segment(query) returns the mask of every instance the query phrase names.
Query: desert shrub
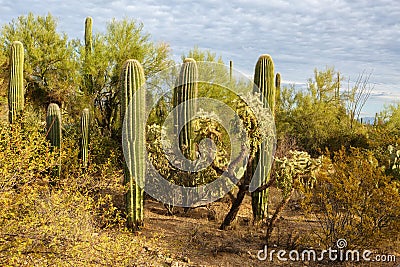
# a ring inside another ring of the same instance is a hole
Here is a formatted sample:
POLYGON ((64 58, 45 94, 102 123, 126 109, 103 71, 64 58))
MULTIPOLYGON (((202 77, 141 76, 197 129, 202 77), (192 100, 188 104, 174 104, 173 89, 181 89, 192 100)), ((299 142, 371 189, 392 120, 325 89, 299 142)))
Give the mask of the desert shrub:
POLYGON ((55 187, 79 193, 93 200, 92 213, 94 216, 94 223, 98 226, 104 228, 115 227, 113 226, 123 227, 125 223, 124 216, 125 211, 124 202, 124 196, 126 189, 123 184, 121 160, 123 160, 118 143, 108 136, 102 136, 99 129, 94 125, 90 128, 89 159, 89 164, 87 168, 83 170, 80 158, 80 138, 81 136, 79 124, 74 124, 64 128, 64 133, 62 153, 63 157, 62 162, 62 176, 55 187))
POLYGON ((393 164, 393 157, 400 148, 400 138, 397 132, 388 129, 383 127, 377 127, 372 129, 371 128, 369 135, 370 137, 368 141, 370 149, 375 157, 378 161, 381 166, 385 166, 385 173, 391 176, 399 181, 400 181, 400 173, 399 169, 393 167, 392 162, 393 164), (393 151, 389 151, 389 146, 393 147, 393 151))
POLYGON ((0 172, 0 192, 6 193, 12 190, 18 190, 19 187, 25 184, 48 182, 49 177, 48 172, 56 163, 55 154, 51 152, 49 144, 46 142, 44 134, 42 134, 38 126, 32 126, 28 123, 23 123, 24 127, 19 123, 11 125, 7 123, 0 123, 0 172))
MULTIPOLYGON (((150 242, 131 234, 124 227, 124 220, 120 210, 115 207, 115 197, 123 193, 125 189, 121 185, 119 180, 121 175, 119 168, 114 166, 114 162, 120 160, 114 151, 109 151, 109 158, 93 162, 87 171, 83 172, 79 167, 73 167, 76 147, 72 139, 77 136, 70 132, 65 139, 62 155, 63 165, 61 178, 50 186, 52 168, 57 164, 58 152, 52 152, 46 139, 43 125, 22 120, 20 124, 9 125, 7 122, 0 125, 0 266, 131 266, 141 258, 143 242, 150 242)), ((97 146, 102 140, 98 140, 91 145, 97 146)))
POLYGON ((396 237, 400 228, 400 206, 399 183, 389 176, 385 175, 384 168, 378 165, 378 161, 374 158, 371 152, 364 152, 353 148, 349 153, 342 149, 335 153, 333 159, 325 157, 320 170, 317 175, 317 180, 313 188, 309 190, 302 188, 305 195, 303 206, 308 213, 315 216, 319 225, 313 232, 315 243, 319 243, 326 247, 334 247, 336 241, 341 238, 346 239, 349 247, 378 246, 384 242, 396 237))

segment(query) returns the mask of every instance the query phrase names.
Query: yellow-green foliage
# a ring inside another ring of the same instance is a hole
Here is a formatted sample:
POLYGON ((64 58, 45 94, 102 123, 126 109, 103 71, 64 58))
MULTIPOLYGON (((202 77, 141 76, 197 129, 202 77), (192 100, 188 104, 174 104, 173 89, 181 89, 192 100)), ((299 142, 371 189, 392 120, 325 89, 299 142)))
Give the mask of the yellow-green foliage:
POLYGON ((9 76, 8 67, 8 62, 9 60, 6 55, 3 51, 0 51, 0 120, 2 121, 6 119, 7 119, 7 92, 9 76))
MULTIPOLYGON (((62 156, 64 157, 66 167, 63 171, 63 176, 55 185, 49 186, 50 171, 56 164, 58 156, 50 150, 50 146, 45 139, 45 131, 33 126, 25 120, 23 129, 18 124, 10 125, 4 121, 0 126, 0 266, 132 266, 136 263, 143 263, 146 255, 141 248, 145 245, 155 246, 152 242, 131 234, 123 228, 123 219, 114 204, 116 196, 123 195, 124 190, 119 181, 122 173, 113 165, 117 158, 112 151, 107 158, 95 158, 85 174, 81 171, 77 162, 75 133, 70 132, 71 136, 66 138, 62 156)), ((93 139, 94 151, 98 151, 101 141, 93 139)))
POLYGON ((31 128, 27 125, 22 129, 20 125, 7 125, 2 123, 0 126, 0 156, 1 160, 0 167, 0 192, 7 192, 27 183, 40 182, 39 180, 46 180, 47 178, 46 171, 55 164, 54 154, 50 152, 50 147, 47 143, 44 136, 39 133, 35 128, 31 128))
POLYGON ((335 154, 332 160, 325 156, 322 166, 316 177, 316 182, 311 190, 305 190, 304 206, 308 212, 317 216, 320 227, 315 231, 317 242, 326 247, 333 246, 338 239, 345 238, 349 247, 378 247, 381 243, 397 237, 400 230, 400 204, 399 183, 384 174, 384 167, 378 166, 378 162, 371 153, 362 152, 358 149, 352 149, 347 154, 343 148, 335 154))

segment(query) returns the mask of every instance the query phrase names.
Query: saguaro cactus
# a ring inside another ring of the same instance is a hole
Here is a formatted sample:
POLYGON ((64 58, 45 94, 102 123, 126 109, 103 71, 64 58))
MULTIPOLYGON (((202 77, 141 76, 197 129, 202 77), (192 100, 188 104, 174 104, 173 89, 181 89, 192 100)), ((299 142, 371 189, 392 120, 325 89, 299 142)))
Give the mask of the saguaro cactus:
POLYGON ((93 78, 89 71, 90 58, 92 54, 93 46, 92 27, 93 21, 91 17, 87 17, 85 21, 85 37, 84 35, 85 43, 85 63, 84 61, 85 67, 85 87, 86 93, 90 93, 89 94, 93 93, 93 78))
POLYGON ((275 83, 276 97, 275 95, 276 102, 275 111, 278 111, 280 109, 281 105, 281 77, 280 73, 276 73, 275 78, 275 83))
POLYGON ((12 124, 22 112, 24 105, 24 80, 23 76, 24 54, 24 48, 22 42, 16 41, 11 44, 10 66, 10 76, 8 92, 9 121, 12 124))
MULTIPOLYGON (((50 103, 47 109, 46 122, 47 134, 47 138, 50 142, 52 147, 57 148, 60 152, 61 150, 61 140, 62 136, 61 127, 61 113, 59 107, 56 103, 50 103)), ((57 176, 60 176, 61 170, 61 156, 60 158, 59 165, 57 169, 57 176)))
POLYGON ((183 63, 178 80, 173 92, 173 106, 176 107, 180 104, 180 108, 177 108, 174 114, 175 125, 177 127, 175 132, 179 135, 179 146, 185 157, 191 160, 196 160, 196 153, 194 139, 193 122, 189 119, 195 114, 197 107, 194 101, 188 101, 197 98, 198 92, 197 80, 198 78, 198 71, 196 61, 191 58, 186 58, 183 63))
MULTIPOLYGON (((264 54, 259 57, 255 69, 254 80, 255 86, 254 90, 260 92, 260 97, 264 107, 269 107, 273 115, 275 114, 275 104, 276 92, 274 80, 274 64, 270 55, 264 54)), ((268 189, 258 192, 252 192, 252 202, 253 216, 254 220, 261 220, 265 218, 267 214, 268 200, 268 189)), ((261 144, 254 160, 255 163, 261 164, 260 172, 259 172, 261 184, 262 185, 266 183, 269 177, 268 158, 267 159, 268 154, 265 145, 261 144)), ((253 167, 253 173, 255 173, 255 169, 253 167)))
POLYGON ((89 140, 89 127, 90 119, 89 110, 90 109, 86 108, 82 110, 81 123, 81 135, 82 133, 81 142, 81 149, 80 153, 82 162, 82 166, 85 170, 86 169, 88 165, 88 160, 89 140))
POLYGON ((139 185, 138 181, 142 182, 145 177, 145 159, 144 155, 145 141, 145 124, 142 123, 145 121, 145 98, 146 100, 145 90, 139 90, 145 83, 145 77, 143 69, 140 63, 136 60, 127 60, 124 65, 121 80, 122 85, 121 104, 121 119, 123 120, 126 115, 125 133, 123 133, 127 141, 127 156, 125 165, 124 180, 129 187, 126 197, 127 221, 129 229, 138 230, 143 224, 143 190, 139 185))
POLYGON ((92 34, 92 27, 93 21, 91 17, 87 17, 85 21, 85 47, 86 53, 91 53, 92 51, 92 45, 93 41, 92 34))

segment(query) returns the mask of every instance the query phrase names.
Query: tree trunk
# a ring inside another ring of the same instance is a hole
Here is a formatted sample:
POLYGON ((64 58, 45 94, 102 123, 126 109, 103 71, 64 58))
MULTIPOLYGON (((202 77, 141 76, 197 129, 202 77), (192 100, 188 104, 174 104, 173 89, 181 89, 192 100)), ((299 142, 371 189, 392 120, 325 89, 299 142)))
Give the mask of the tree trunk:
POLYGON ((237 194, 236 198, 233 202, 230 210, 226 216, 224 220, 219 229, 224 230, 229 226, 236 217, 242 202, 248 189, 251 179, 252 175, 251 168, 248 167, 253 163, 253 158, 250 158, 247 164, 246 172, 245 173, 244 178, 239 185, 239 191, 237 194))
POLYGON ((224 220, 219 229, 224 230, 229 226, 236 217, 237 214, 239 210, 241 204, 245 196, 248 186, 247 184, 247 187, 243 184, 239 187, 239 191, 235 200, 232 204, 232 206, 230 210, 226 216, 224 220))
POLYGON ((266 232, 266 239, 267 245, 272 233, 273 229, 275 225, 275 223, 279 217, 279 216, 291 198, 292 195, 294 191, 294 188, 292 188, 290 193, 288 197, 283 199, 282 200, 279 205, 276 209, 271 219, 268 224, 266 232))

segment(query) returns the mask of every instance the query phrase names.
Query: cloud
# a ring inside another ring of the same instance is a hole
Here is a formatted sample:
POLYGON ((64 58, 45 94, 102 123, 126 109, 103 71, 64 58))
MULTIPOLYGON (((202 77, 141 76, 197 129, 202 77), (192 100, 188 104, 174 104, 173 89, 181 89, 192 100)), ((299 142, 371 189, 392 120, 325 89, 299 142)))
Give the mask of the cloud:
MULTIPOLYGON (((94 1, 80 1, 74 0, 62 2, 51 0, 25 2, 21 0, 8 1, 0 0, 0 23, 3 24, 20 15, 26 15, 29 11, 43 15, 50 12, 59 19, 59 29, 67 33, 72 38, 82 38, 84 18, 89 15, 94 18, 94 31, 104 32, 107 23, 113 18, 133 18, 143 22, 145 31, 149 32, 155 41, 164 41, 170 44, 175 59, 195 46, 209 49, 222 56, 225 61, 233 60, 235 68, 251 76, 256 60, 260 54, 268 53, 273 56, 277 71, 281 72, 283 80, 304 82, 313 75, 314 68, 322 69, 326 66, 334 66, 349 78, 355 78, 364 70, 374 70, 370 81, 376 84, 374 89, 383 91, 389 99, 389 92, 400 92, 400 20, 400 6, 396 0, 378 0, 374 1, 354 0, 309 0, 299 1, 277 0, 268 1, 260 0, 243 0, 221 1, 213 0, 195 1, 191 0, 181 1, 176 0, 164 1, 146 0, 133 2, 125 0, 113 1, 98 0, 94 1)), ((374 96, 382 106, 386 98, 374 96)))

